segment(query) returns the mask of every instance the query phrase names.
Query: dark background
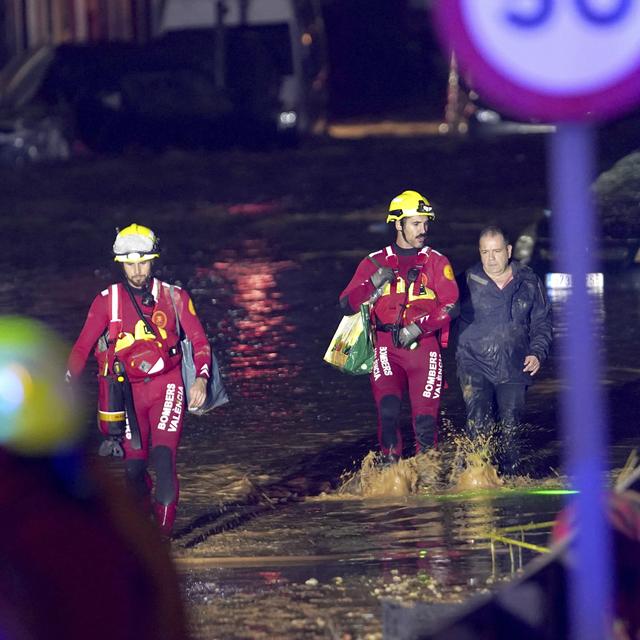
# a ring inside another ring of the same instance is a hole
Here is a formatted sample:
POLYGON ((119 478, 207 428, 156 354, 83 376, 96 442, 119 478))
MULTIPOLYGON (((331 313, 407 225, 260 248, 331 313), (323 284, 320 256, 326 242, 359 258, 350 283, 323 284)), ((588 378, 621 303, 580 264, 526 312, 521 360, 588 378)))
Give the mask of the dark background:
POLYGON ((329 64, 329 114, 336 118, 350 117, 358 115, 375 116, 390 111, 412 117, 418 116, 433 119, 442 117, 446 100, 447 62, 441 52, 427 12, 414 9, 404 0, 333 0, 325 3, 323 13, 325 23, 329 64))
MULTIPOLYGON (((327 50, 330 68, 329 79, 329 116, 340 118, 362 115, 379 115, 389 110, 431 117, 441 117, 446 95, 446 78, 447 64, 440 52, 431 28, 427 8, 418 8, 409 0, 324 0, 321 4, 325 26, 327 50)), ((0 5, 0 68, 9 61, 12 42, 8 42, 10 12, 3 1, 0 5)))

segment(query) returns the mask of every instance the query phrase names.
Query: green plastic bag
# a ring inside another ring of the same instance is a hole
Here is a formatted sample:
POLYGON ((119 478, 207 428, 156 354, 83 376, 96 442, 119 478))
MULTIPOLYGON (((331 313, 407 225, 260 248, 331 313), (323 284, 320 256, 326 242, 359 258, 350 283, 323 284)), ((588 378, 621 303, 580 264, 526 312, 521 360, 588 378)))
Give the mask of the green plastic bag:
POLYGON ((369 374, 372 369, 375 352, 372 339, 370 321, 370 313, 369 304, 361 305, 359 313, 343 317, 336 331, 324 356, 324 361, 344 372, 355 375, 369 374))

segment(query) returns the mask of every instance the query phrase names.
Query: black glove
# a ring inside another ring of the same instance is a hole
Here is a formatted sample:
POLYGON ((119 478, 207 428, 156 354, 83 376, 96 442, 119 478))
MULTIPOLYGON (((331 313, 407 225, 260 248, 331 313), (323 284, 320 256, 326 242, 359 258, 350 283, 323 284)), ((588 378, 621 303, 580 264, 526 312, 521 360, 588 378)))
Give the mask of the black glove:
POLYGON ((370 278, 373 285, 376 289, 383 287, 386 283, 394 281, 396 278, 394 271, 388 267, 379 267, 370 278))
POLYGON ((113 437, 107 437, 101 444, 98 451, 98 456, 105 457, 112 456, 116 458, 124 458, 124 451, 120 442, 120 439, 113 437))
POLYGON ((422 331, 416 323, 411 323, 405 327, 400 330, 399 335, 399 342, 401 347, 408 348, 417 340, 422 333, 422 331))

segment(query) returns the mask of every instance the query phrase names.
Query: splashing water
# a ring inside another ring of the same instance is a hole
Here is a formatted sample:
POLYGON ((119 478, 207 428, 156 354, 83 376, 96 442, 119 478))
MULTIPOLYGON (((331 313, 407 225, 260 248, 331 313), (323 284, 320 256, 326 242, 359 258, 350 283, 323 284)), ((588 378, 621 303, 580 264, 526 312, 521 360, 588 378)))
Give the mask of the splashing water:
POLYGON ((359 469, 343 474, 338 490, 338 494, 343 496, 354 495, 365 497, 395 497, 411 495, 435 488, 438 482, 442 467, 439 452, 431 450, 413 457, 401 459, 396 463, 384 465, 382 455, 371 450, 364 458, 359 469))
MULTIPOLYGON (((450 421, 443 420, 442 433, 446 435, 441 447, 409 458, 404 458, 393 464, 385 464, 381 454, 371 451, 365 456, 357 470, 343 473, 337 493, 341 497, 395 497, 452 490, 456 492, 474 491, 504 487, 519 487, 528 486, 534 482, 528 476, 512 475, 502 477, 494 461, 502 458, 504 448, 507 444, 501 425, 494 425, 487 433, 478 435, 472 439, 459 433, 450 421)), ((523 430, 527 425, 521 425, 518 429, 523 430)))
POLYGON ((499 477, 496 468, 492 465, 484 458, 477 454, 471 454, 467 459, 467 467, 460 473, 455 487, 456 491, 461 491, 501 487, 504 483, 503 479, 499 477))
POLYGON ((492 430, 486 435, 480 435, 472 439, 466 436, 457 436, 452 440, 455 450, 451 472, 449 478, 449 483, 458 491, 494 488, 504 485, 504 480, 499 477, 497 469, 492 463, 496 450, 496 441, 495 434, 492 430))

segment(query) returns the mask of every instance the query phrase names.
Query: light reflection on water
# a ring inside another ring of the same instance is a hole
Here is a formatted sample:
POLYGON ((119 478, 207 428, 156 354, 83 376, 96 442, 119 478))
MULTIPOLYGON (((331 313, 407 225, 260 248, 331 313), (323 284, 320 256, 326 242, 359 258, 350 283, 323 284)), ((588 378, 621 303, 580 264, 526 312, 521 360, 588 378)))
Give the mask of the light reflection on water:
MULTIPOLYGON (((237 252, 227 251, 228 259, 214 262, 211 269, 232 290, 227 303, 238 312, 220 324, 221 331, 233 336, 229 349, 229 366, 232 382, 237 384, 240 395, 247 397, 261 396, 263 392, 259 385, 242 384, 248 381, 261 379, 272 380, 285 376, 292 380, 300 373, 300 364, 291 361, 288 354, 297 346, 292 337, 296 328, 288 318, 289 305, 283 301, 283 295, 278 282, 278 275, 296 268, 296 264, 290 261, 274 261, 265 256, 266 248, 259 240, 245 240, 244 254, 249 253, 249 257, 240 258, 237 252)), ((198 273, 202 275, 207 270, 199 269, 198 273)))
MULTIPOLYGON (((566 336, 568 327, 566 311, 566 305, 571 293, 571 289, 565 288, 548 288, 547 291, 549 299, 552 305, 553 315, 554 338, 561 339, 566 336)), ((589 289, 588 292, 592 310, 594 315, 592 319, 595 335, 600 339, 605 338, 607 316, 605 304, 604 289, 589 289)))
MULTIPOLYGON (((636 346, 640 337, 640 269, 632 269, 618 273, 604 273, 604 287, 588 289, 594 315, 592 320, 596 334, 603 342, 609 356, 609 363, 616 365, 629 366, 637 357, 636 346)), ((553 308, 554 328, 554 336, 559 339, 563 339, 567 332, 566 303, 571 290, 564 288, 548 288, 547 292, 553 308)), ((555 344, 553 352, 558 352, 555 344)))
MULTIPOLYGON (((358 637, 359 630, 380 631, 380 598, 427 599, 462 597, 502 579, 534 554, 497 545, 494 563, 486 535, 489 529, 521 523, 552 520, 562 498, 515 495, 504 489, 487 499, 464 496, 440 500, 413 496, 397 502, 354 500, 310 500, 279 505, 234 529, 213 536, 187 553, 191 557, 290 556, 289 562, 219 566, 182 566, 189 606, 197 620, 198 638, 327 637, 327 619, 358 637)), ((178 461, 182 483, 179 527, 222 502, 233 500, 260 485, 294 473, 339 475, 335 460, 343 464, 365 439, 367 452, 376 439, 373 406, 367 380, 345 377, 321 364, 322 353, 335 326, 335 293, 344 285, 345 273, 336 268, 322 288, 317 284, 327 277, 326 264, 304 264, 288 259, 275 259, 264 241, 250 241, 237 251, 217 254, 216 261, 196 274, 206 282, 194 297, 219 351, 233 401, 227 408, 203 418, 188 417, 178 461)), ((72 340, 77 334, 91 299, 108 281, 83 272, 64 278, 34 270, 10 272, 0 292, 0 304, 4 312, 24 313, 46 320, 72 340)), ((596 327, 602 333, 608 356, 606 378, 616 384, 637 382, 640 335, 640 289, 607 279, 604 294, 595 299, 596 327)), ((541 419, 554 419, 549 398, 557 395, 552 360, 545 368, 543 382, 533 386, 529 407, 539 405, 541 419), (538 391, 548 380, 549 394, 538 391)), ((562 298, 553 299, 558 340, 566 334, 562 298)), ((547 531, 526 533, 526 541, 545 546, 547 531)), ((627 443, 613 454, 623 461, 631 444, 627 443)), ((629 394, 614 407, 621 412, 631 402, 629 394)), ((453 370, 449 371, 450 384, 455 384, 453 370)))
MULTIPOLYGON (((513 575, 535 552, 498 543, 492 545, 487 535, 493 530, 514 525, 551 522, 564 502, 562 496, 534 496, 504 487, 491 494, 428 498, 413 495, 398 501, 326 498, 311 499, 282 505, 242 524, 240 530, 218 533, 188 551, 189 564, 180 564, 198 637, 243 638, 279 637, 324 638, 350 633, 352 637, 380 637, 381 600, 385 597, 428 601, 459 600, 486 589, 513 575), (216 557, 225 559, 218 567, 216 557)), ((300 266, 283 260, 284 267, 263 281, 271 297, 276 332, 288 323, 292 329, 283 333, 296 347, 301 368, 295 370, 302 393, 280 406, 288 429, 304 430, 304 445, 330 462, 328 443, 343 440, 346 447, 367 432, 372 446, 375 430, 366 424, 355 429, 359 415, 335 411, 335 402, 372 408, 368 387, 359 380, 338 375, 317 365, 323 347, 300 339, 296 332, 307 326, 299 306, 309 303, 305 284, 288 279, 300 266), (333 415, 332 424, 325 428, 314 422, 315 415, 299 408, 316 402, 319 415, 333 415)), ((624 361, 631 362, 638 349, 626 337, 624 325, 629 321, 615 311, 639 296, 611 287, 594 298, 595 326, 608 345, 625 346, 624 361)), ((546 366, 540 392, 533 386, 530 402, 549 425, 555 418, 548 393, 558 394, 553 357, 546 366)), ((238 296, 235 288, 232 297, 256 323, 264 323, 261 292, 238 296)), ((558 341, 566 334, 565 295, 552 295, 558 341)), ((273 377, 262 379, 269 382, 270 404, 279 402, 281 388, 291 389, 289 378, 277 378, 280 370, 274 369, 273 377)), ((295 442, 282 443, 276 433, 262 449, 261 470, 269 469, 270 447, 285 446, 295 460, 295 442)), ((541 547, 548 546, 548 528, 508 535, 541 547)), ((270 260, 253 254, 246 264, 273 264, 270 260)), ((231 373, 239 384, 250 384, 254 378, 237 377, 237 367, 231 373)), ((329 312, 320 312, 316 326, 320 327, 330 319, 329 312)), ((333 291, 340 290, 341 274, 336 272, 333 291)), ((231 315, 227 328, 242 327, 231 315)), ((237 288, 240 282, 240 269, 232 280, 237 288)), ((258 334, 248 324, 248 339, 258 334)), ((220 261, 229 269, 235 258, 220 261)), ((305 270, 313 276, 313 267, 305 264, 305 270)), ((335 302, 327 296, 326 307, 335 302)), ((557 440, 548 446, 561 447, 557 440)), ((274 351, 284 343, 275 342, 274 351)), ((639 306, 631 313, 637 317, 639 306)))
MULTIPOLYGON (((262 629, 270 629, 278 637, 326 638, 326 621, 330 619, 341 633, 363 638, 381 631, 381 605, 383 598, 398 598, 404 601, 456 601, 492 587, 508 578, 533 556, 533 552, 495 545, 493 555, 487 535, 497 528, 523 523, 552 521, 562 502, 559 496, 544 497, 505 491, 460 499, 413 497, 402 501, 313 499, 248 523, 241 539, 231 532, 218 535, 196 551, 209 558, 202 565, 179 563, 188 596, 196 613, 198 637, 242 638, 259 637, 262 629), (255 541, 260 539, 260 548, 269 550, 263 562, 256 554, 255 541), (269 557, 286 555, 289 561, 271 565, 269 557), (216 556, 224 557, 231 565, 216 567, 216 556), (296 619, 304 621, 304 633, 296 634, 296 619), (235 624, 224 623, 232 616, 235 624), (282 604, 290 614, 283 615, 282 604)), ((543 546, 547 544, 548 529, 526 533, 526 541, 543 546)))

